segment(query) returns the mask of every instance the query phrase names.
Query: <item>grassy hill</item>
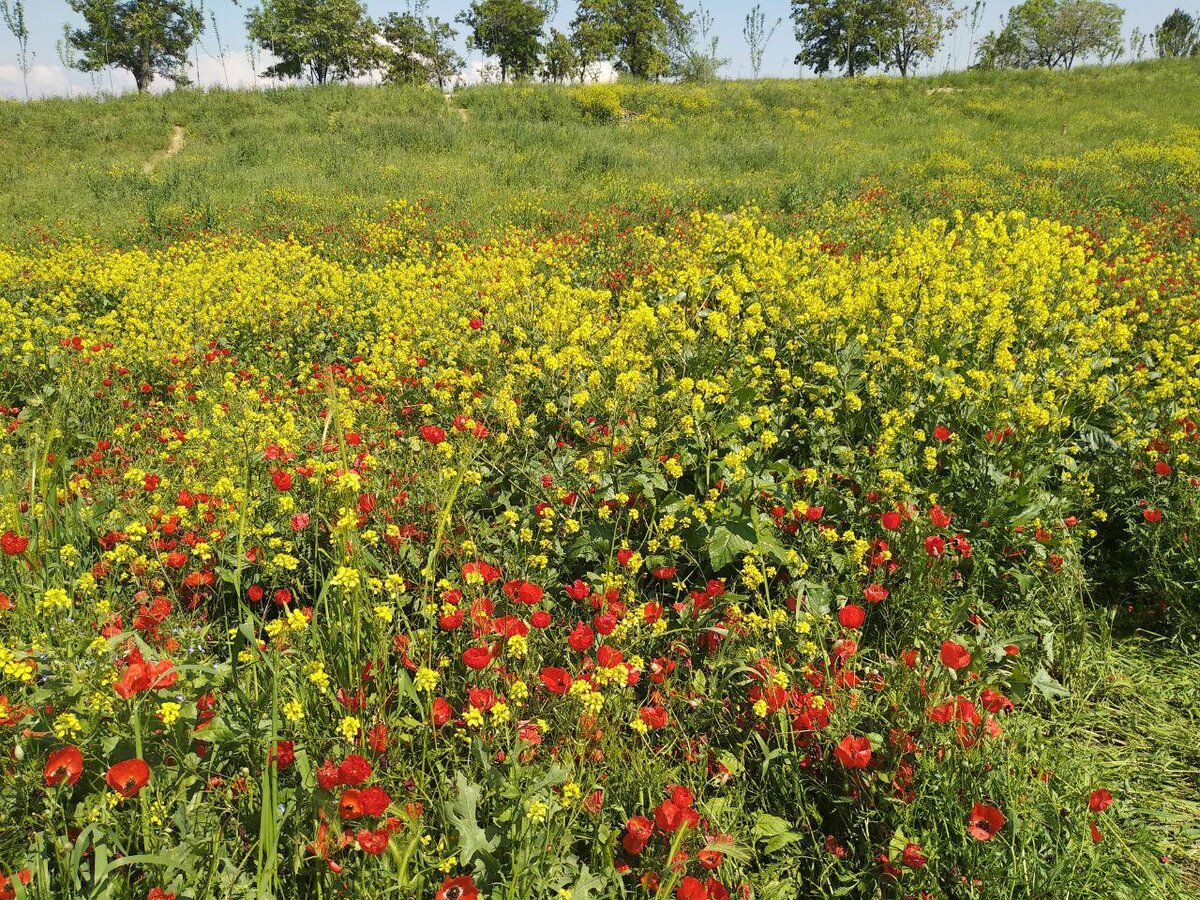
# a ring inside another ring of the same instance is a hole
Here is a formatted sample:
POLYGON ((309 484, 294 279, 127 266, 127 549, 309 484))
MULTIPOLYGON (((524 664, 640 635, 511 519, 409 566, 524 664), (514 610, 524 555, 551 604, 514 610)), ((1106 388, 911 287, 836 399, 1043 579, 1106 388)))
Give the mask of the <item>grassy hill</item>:
POLYGON ((1085 69, 1069 73, 969 73, 908 80, 888 79, 733 82, 703 86, 477 87, 444 98, 439 92, 381 87, 298 88, 265 92, 178 92, 151 98, 82 99, 0 104, 0 239, 21 239, 40 227, 56 235, 86 233, 105 240, 156 240, 195 228, 260 227, 319 232, 362 215, 374 216, 399 199, 426 201, 445 219, 481 224, 535 217, 537 210, 594 209, 615 203, 635 210, 662 203, 731 209, 748 203, 789 216, 814 214, 827 201, 844 201, 881 187, 894 214, 1009 206, 1070 217, 1075 209, 1115 206, 1134 215, 1158 203, 1187 201, 1200 182, 1200 62, 1186 61, 1085 69), (164 152, 180 127, 183 147, 169 159, 164 152))

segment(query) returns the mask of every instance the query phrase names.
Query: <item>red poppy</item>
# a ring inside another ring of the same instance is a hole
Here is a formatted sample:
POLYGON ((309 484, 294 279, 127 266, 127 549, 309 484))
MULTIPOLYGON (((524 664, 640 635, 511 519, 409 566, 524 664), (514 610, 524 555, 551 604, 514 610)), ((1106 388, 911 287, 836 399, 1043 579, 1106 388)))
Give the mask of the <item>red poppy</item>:
POLYGON ((593 630, 588 626, 582 622, 577 622, 576 626, 572 630, 568 636, 568 645, 574 650, 578 652, 584 652, 588 650, 592 647, 595 638, 593 630))
POLYGON ((533 627, 539 629, 543 629, 549 627, 553 620, 551 614, 545 611, 540 610, 533 613, 530 618, 530 622, 533 627))
POLYGON ((462 657, 465 665, 472 669, 479 670, 486 668, 491 661, 492 657, 489 648, 485 647, 472 647, 463 652, 462 657))
MULTIPOLYGON (((16 894, 13 879, 0 873, 0 900, 14 900, 16 894)), ((17 873, 14 877, 16 881, 26 886, 30 885, 31 879, 31 871, 27 868, 17 873)))
POLYGON ((446 441, 446 435, 445 430, 437 426, 429 425, 425 425, 420 427, 419 431, 421 438, 431 444, 436 445, 446 441))
POLYGON ((465 563, 462 567, 462 574, 464 579, 473 574, 477 574, 482 577, 485 584, 489 584, 496 580, 500 577, 501 573, 499 569, 484 561, 478 560, 465 563))
POLYGON ((935 505, 930 510, 929 514, 931 523, 938 528, 945 528, 951 523, 951 515, 942 510, 939 506, 935 505))
POLYGON ((999 809, 982 803, 976 803, 971 810, 967 831, 971 836, 980 841, 986 841, 992 838, 1006 823, 1006 818, 999 809))
POLYGON ((150 781, 151 771, 147 763, 139 758, 133 758, 115 764, 108 769, 105 777, 106 781, 112 789, 123 797, 130 798, 137 795, 144 786, 150 781))
POLYGON ((572 682, 572 677, 565 669, 554 667, 545 667, 540 674, 540 678, 545 687, 553 693, 559 695, 565 694, 570 689, 572 682))
POLYGON ((968 650, 958 643, 947 640, 941 645, 940 654, 941 662, 948 668, 955 670, 960 670, 970 665, 972 658, 968 650))
POLYGON ((892 531, 899 530, 902 521, 900 513, 896 511, 890 511, 883 514, 881 518, 881 523, 885 529, 892 531))
POLYGON ((364 815, 364 811, 362 807, 361 796, 362 792, 357 789, 352 788, 343 792, 339 801, 338 808, 339 817, 343 820, 351 820, 356 819, 364 815))
POLYGON ((634 855, 641 854, 653 832, 653 821, 643 816, 634 816, 627 821, 626 830, 622 840, 622 845, 626 852, 634 855))
POLYGON ((28 538, 18 535, 10 530, 3 533, 0 537, 0 549, 6 556, 16 556, 25 552, 29 542, 28 538))
POLYGON ((276 746, 271 756, 276 765, 277 769, 281 771, 287 770, 294 762, 295 757, 294 748, 294 742, 289 740, 281 740, 276 742, 276 746))
POLYGON ((285 471, 278 470, 272 473, 271 478, 273 484, 276 489, 281 492, 286 492, 290 490, 292 486, 292 475, 285 471))
POLYGON ((854 604, 848 604, 838 611, 838 618, 843 627, 850 629, 856 629, 861 627, 865 621, 865 611, 860 605, 854 604))
POLYGON ((1150 508, 1143 511, 1143 517, 1146 522, 1150 524, 1157 524, 1162 520, 1163 514, 1161 510, 1152 508, 1150 508))
POLYGON ((338 778, 340 783, 349 786, 358 786, 368 779, 374 770, 369 761, 360 755, 356 754, 349 754, 338 767, 338 778))
POLYGON ((74 785, 82 775, 84 761, 81 751, 75 746, 66 746, 58 749, 50 753, 44 768, 44 778, 47 785, 51 786, 56 785, 65 780, 69 785, 74 785))
POLYGON ((685 876, 681 881, 675 893, 676 900, 708 900, 708 892, 703 882, 692 876, 685 876))
POLYGON ((356 838, 360 848, 368 854, 376 856, 382 855, 387 849, 390 838, 390 832, 385 828, 376 831, 364 830, 357 831, 356 838))
POLYGON ((945 539, 940 536, 933 535, 926 538, 924 544, 925 550, 928 556, 939 558, 943 556, 945 552, 945 539))
POLYGON ((470 875, 463 875, 452 879, 446 878, 435 895, 434 900, 478 900, 478 891, 470 875))
POLYGON ((834 755, 846 768, 855 769, 864 769, 870 764, 872 756, 870 739, 864 736, 846 735, 835 748, 834 755))
POLYGON ((521 580, 511 580, 505 583, 503 590, 508 597, 515 602, 530 606, 535 605, 542 599, 544 592, 542 588, 535 584, 521 580))
POLYGON ((366 815, 378 817, 384 815, 391 803, 391 797, 384 788, 377 786, 372 786, 362 791, 360 797, 361 808, 366 815))
POLYGON ((1089 825, 1090 835, 1093 842, 1098 844, 1103 841, 1103 836, 1094 821, 1088 823, 1089 825))
POLYGON ((579 601, 586 599, 589 595, 591 591, 590 585, 577 578, 572 584, 568 585, 564 588, 566 594, 572 599, 579 601))
POLYGON ((668 721, 668 714, 665 708, 657 706, 639 708, 639 718, 649 729, 659 729, 665 727, 668 721))
POLYGON ((922 849, 918 844, 910 842, 906 844, 901 856, 901 860, 904 865, 912 869, 919 869, 926 865, 927 859, 922 849))
POLYGON ((1089 810, 1095 813, 1102 812, 1109 808, 1113 801, 1113 795, 1106 789, 1098 789, 1091 792, 1089 800, 1089 810))
POLYGON ((453 710, 449 703, 443 697, 437 697, 432 704, 431 717, 434 728, 441 728, 453 718, 453 710))
POLYGON ((884 600, 889 596, 889 591, 880 584, 874 583, 863 589, 863 597, 869 602, 876 604, 884 600))
POLYGON ((934 438, 940 442, 944 442, 950 439, 952 432, 946 425, 939 425, 934 428, 933 433, 934 438))

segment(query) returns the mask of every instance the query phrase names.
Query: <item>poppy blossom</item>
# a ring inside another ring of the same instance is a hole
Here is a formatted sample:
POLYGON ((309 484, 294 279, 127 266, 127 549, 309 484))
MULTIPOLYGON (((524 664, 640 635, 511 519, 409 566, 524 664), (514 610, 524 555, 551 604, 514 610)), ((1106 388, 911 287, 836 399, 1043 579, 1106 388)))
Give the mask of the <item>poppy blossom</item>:
POLYGON ((967 649, 954 641, 947 640, 941 645, 940 654, 940 660, 946 667, 955 670, 960 670, 970 665, 972 657, 967 649))
POLYGON ((9 530, 0 535, 0 549, 6 556, 16 556, 24 553, 30 540, 9 530))
POLYGON ((361 798, 363 793, 354 787, 342 793, 338 806, 338 813, 340 818, 347 821, 359 818, 364 815, 361 798))
POLYGON ((889 597, 889 591, 880 584, 874 583, 863 589, 863 596, 868 602, 878 604, 889 597))
POLYGON ((151 772, 149 765, 143 760, 139 758, 134 758, 114 764, 106 771, 105 779, 109 786, 117 793, 126 798, 130 798, 137 795, 146 785, 150 780, 151 772))
POLYGON ((542 588, 535 584, 521 580, 512 580, 505 583, 503 590, 508 597, 515 602, 526 605, 535 605, 542 599, 544 592, 542 588))
POLYGON ((568 645, 577 652, 584 652, 590 649, 594 643, 595 637, 593 630, 588 626, 582 622, 578 622, 568 635, 568 645))
POLYGON ((1102 812, 1109 808, 1113 801, 1113 795, 1106 789, 1098 789, 1091 792, 1089 799, 1089 810, 1095 813, 1102 812))
POLYGON ((449 703, 443 697, 438 697, 433 701, 431 711, 431 720, 435 728, 441 728, 453 718, 453 710, 449 703))
POLYGON ((371 763, 361 755, 355 754, 349 754, 338 767, 338 778, 340 783, 349 786, 359 786, 370 777, 373 771, 371 763))
POLYGON ((470 875, 462 875, 454 878, 445 879, 435 895, 434 900, 478 900, 478 891, 470 875))
POLYGON ((1162 521, 1163 515, 1161 510, 1153 508, 1148 508, 1143 511, 1143 517, 1146 522, 1150 524, 1156 524, 1162 521))
POLYGON ((703 882, 692 876, 685 876, 681 881, 675 893, 676 900, 708 900, 708 892, 703 882))
POLYGON ((913 869, 918 869, 923 867, 927 864, 927 859, 922 849, 918 844, 910 842, 906 844, 901 856, 901 860, 906 867, 913 869))
POLYGON ((422 439, 433 445, 437 445, 443 443, 446 439, 446 432, 441 427, 430 425, 425 425, 420 427, 419 432, 422 439))
POLYGON ((622 846, 629 854, 638 855, 643 851, 653 832, 654 824, 651 820, 643 816, 634 816, 627 821, 625 834, 622 839, 622 846))
POLYGON ((967 831, 970 835, 981 842, 991 839, 1006 823, 1006 818, 999 809, 982 803, 976 803, 971 810, 967 831))
POLYGON ((488 647, 472 647, 464 651, 462 655, 463 661, 465 665, 472 669, 479 670, 486 668, 491 661, 492 657, 491 652, 488 647))
POLYGON ((74 785, 82 775, 84 761, 81 751, 75 746, 66 746, 51 752, 44 767, 44 778, 47 785, 52 786, 65 781, 70 785, 74 785))
POLYGON ((865 621, 865 610, 860 606, 856 604, 848 604, 838 611, 838 618, 841 625, 849 629, 856 629, 861 627, 865 621))
POLYGON ((870 765, 872 754, 870 739, 864 736, 846 735, 835 748, 834 755, 843 766, 852 769, 863 769, 870 765))
POLYGON ((366 854, 377 856, 381 855, 386 851, 390 838, 390 832, 384 828, 374 831, 363 829, 357 832, 356 839, 359 846, 366 854))
POLYGON ((565 669, 554 667, 547 667, 542 669, 540 676, 543 685, 554 694, 562 695, 568 691, 572 683, 572 677, 565 669))
POLYGON ((883 514, 881 518, 881 523, 886 530, 893 531, 899 530, 902 521, 900 513, 893 510, 883 514))

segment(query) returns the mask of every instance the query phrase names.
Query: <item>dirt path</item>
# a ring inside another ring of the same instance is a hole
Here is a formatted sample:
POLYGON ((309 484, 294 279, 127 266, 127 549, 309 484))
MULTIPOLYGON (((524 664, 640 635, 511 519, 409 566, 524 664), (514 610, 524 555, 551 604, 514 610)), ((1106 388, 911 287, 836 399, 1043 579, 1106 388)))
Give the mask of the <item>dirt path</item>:
POLYGON ((165 150, 155 154, 144 163, 143 170, 146 175, 150 174, 162 163, 174 157, 183 149, 185 142, 185 132, 183 127, 175 125, 169 143, 165 150))

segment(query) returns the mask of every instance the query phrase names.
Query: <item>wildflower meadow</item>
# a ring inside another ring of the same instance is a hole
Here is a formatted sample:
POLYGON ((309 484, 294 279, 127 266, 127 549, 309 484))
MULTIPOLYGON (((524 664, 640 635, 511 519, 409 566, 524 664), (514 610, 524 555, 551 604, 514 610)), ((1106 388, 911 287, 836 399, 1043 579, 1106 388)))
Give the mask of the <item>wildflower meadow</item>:
MULTIPOLYGON (((0 255, 0 898, 435 898, 439 900, 1187 897, 1200 889, 1200 694, 1200 233, 1193 215, 1200 174, 1195 130, 1007 161, 936 158, 938 186, 922 198, 919 166, 816 201, 778 193, 728 208, 686 185, 623 204, 620 166, 578 176, 597 201, 582 209, 516 201, 476 227, 412 196, 369 209, 348 198, 327 230, 284 203, 147 220, 120 184, 187 193, 188 149, 153 173, 73 173, 109 185, 87 215, 113 210, 100 238, 61 222, 13 230, 0 255), (1114 190, 1089 196, 1088 171, 1114 190)), ((560 103, 578 132, 685 141, 679 122, 589 120, 597 88, 466 91, 483 123, 443 109, 447 128, 485 129, 487 104, 560 103)), ((697 102, 728 122, 756 116, 744 87, 697 102)), ((663 103, 670 87, 619 87, 620 105, 663 103)), ((963 78, 962 95, 993 105, 1004 81, 963 78)))

